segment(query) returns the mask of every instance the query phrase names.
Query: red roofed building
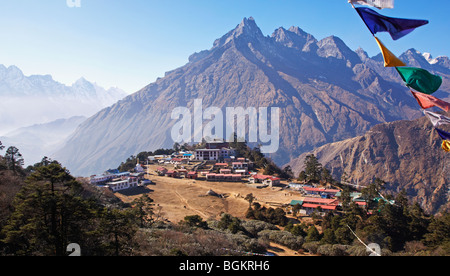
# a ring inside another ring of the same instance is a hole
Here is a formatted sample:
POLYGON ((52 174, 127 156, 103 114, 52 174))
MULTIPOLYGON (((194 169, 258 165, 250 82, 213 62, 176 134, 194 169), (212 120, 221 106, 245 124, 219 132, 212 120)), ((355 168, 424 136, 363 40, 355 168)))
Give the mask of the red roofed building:
POLYGON ((303 199, 303 203, 315 204, 322 205, 338 205, 339 203, 338 199, 330 199, 320 198, 310 197, 306 197, 303 199))
POLYGON ((192 171, 190 172, 188 172, 187 177, 189 179, 196 179, 198 178, 198 174, 196 172, 192 171))
POLYGON ((169 171, 168 171, 164 174, 168 177, 172 177, 175 178, 179 176, 178 172, 176 171, 171 170, 169 171))
POLYGON ((158 167, 156 170, 156 172, 157 172, 159 176, 164 176, 165 174, 168 170, 166 168, 162 167, 158 167))
POLYGON ((256 175, 258 174, 251 176, 249 179, 250 183, 261 183, 269 185, 270 187, 275 186, 280 184, 280 178, 268 175, 256 175))
POLYGON ((306 194, 309 195, 317 195, 331 197, 335 197, 338 192, 340 192, 340 190, 334 189, 319 188, 311 187, 302 187, 301 190, 302 191, 306 194))
POLYGON ((339 200, 337 199, 315 198, 317 197, 306 197, 301 200, 295 200, 291 202, 291 207, 300 203, 301 207, 300 213, 304 215, 311 215, 315 210, 319 210, 322 212, 319 214, 323 215, 327 212, 334 211, 336 211, 339 205, 339 200))

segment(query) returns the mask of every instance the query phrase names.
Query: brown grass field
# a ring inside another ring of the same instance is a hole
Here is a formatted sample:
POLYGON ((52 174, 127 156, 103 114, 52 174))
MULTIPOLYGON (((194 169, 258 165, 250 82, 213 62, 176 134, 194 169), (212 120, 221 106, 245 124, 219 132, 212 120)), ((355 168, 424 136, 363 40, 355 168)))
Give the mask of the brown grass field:
MULTIPOLYGON (((155 183, 146 187, 142 187, 126 190, 114 194, 124 202, 129 203, 144 194, 148 194, 153 199, 155 204, 161 208, 163 218, 173 223, 177 223, 183 220, 186 216, 199 215, 205 220, 210 219, 220 219, 221 213, 227 213, 241 219, 245 219, 245 214, 249 206, 249 202, 244 199, 250 192, 255 197, 254 201, 264 206, 276 208, 281 205, 288 204, 293 200, 302 198, 299 192, 288 190, 284 190, 280 187, 267 188, 259 189, 247 186, 246 181, 240 182, 209 182, 205 180, 193 180, 181 178, 172 178, 163 176, 159 176, 154 172, 158 165, 150 165, 149 170, 150 174, 146 177, 155 183), (223 196, 222 198, 215 196, 206 195, 211 190, 223 196)), ((275 243, 271 243, 271 246, 268 251, 280 256, 309 256, 309 253, 300 253, 275 243)))
POLYGON ((159 176, 154 172, 158 165, 150 165, 150 175, 146 177, 156 184, 149 185, 145 188, 138 188, 116 193, 115 195, 123 201, 128 203, 146 193, 154 200, 155 204, 161 207, 164 218, 172 222, 176 223, 188 216, 193 215, 199 215, 206 220, 211 218, 219 220, 222 213, 226 213, 244 220, 249 204, 244 198, 251 193, 256 197, 255 201, 264 206, 276 208, 281 204, 288 204, 294 199, 300 199, 301 195, 297 192, 288 190, 284 190, 280 187, 267 188, 259 189, 247 186, 245 182, 209 182, 205 180, 193 180, 182 178, 172 178, 163 176, 159 176), (223 195, 223 197, 210 196, 206 195, 209 190, 213 190, 217 194, 223 195))

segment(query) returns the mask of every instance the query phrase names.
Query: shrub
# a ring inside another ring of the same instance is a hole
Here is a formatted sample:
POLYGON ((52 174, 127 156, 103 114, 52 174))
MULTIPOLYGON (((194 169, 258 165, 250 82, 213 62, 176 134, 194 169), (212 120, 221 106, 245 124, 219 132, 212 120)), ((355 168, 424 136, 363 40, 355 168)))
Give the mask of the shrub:
POLYGON ((349 254, 347 251, 347 249, 351 246, 336 244, 333 245, 329 244, 318 246, 317 253, 324 256, 348 256, 349 254))
POLYGON ((259 237, 287 247, 293 250, 297 250, 301 249, 304 241, 303 237, 299 236, 296 236, 291 233, 286 231, 264 230, 259 233, 259 237))
POLYGON ((313 254, 317 254, 317 251, 320 244, 320 243, 316 241, 314 242, 308 242, 303 244, 302 248, 308 251, 309 251, 309 253, 313 254))
POLYGON ((252 220, 248 221, 244 221, 242 222, 242 226, 248 234, 249 234, 254 237, 258 237, 259 232, 266 230, 278 230, 278 228, 274 225, 273 224, 262 221, 255 220, 252 220))

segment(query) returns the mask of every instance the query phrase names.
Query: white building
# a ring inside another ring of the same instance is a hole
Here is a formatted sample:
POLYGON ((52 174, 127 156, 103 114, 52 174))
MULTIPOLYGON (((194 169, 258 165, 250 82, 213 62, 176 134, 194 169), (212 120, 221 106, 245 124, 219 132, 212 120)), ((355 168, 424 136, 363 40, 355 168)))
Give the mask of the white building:
POLYGON ((117 181, 108 182, 106 185, 108 187, 114 192, 131 188, 136 187, 137 187, 139 183, 138 178, 132 177, 130 177, 125 179, 117 181))
POLYGON ((227 148, 223 148, 219 149, 199 149, 195 150, 195 160, 200 161, 205 161, 212 160, 216 161, 220 159, 230 158, 230 157, 235 155, 235 150, 227 148))
POLYGON ((219 149, 197 149, 195 152, 195 159, 199 161, 218 160, 219 160, 221 150, 219 149))
POLYGON ((95 176, 91 176, 90 181, 91 184, 94 185, 100 185, 112 180, 114 176, 115 175, 103 175, 99 176, 93 175, 95 176))

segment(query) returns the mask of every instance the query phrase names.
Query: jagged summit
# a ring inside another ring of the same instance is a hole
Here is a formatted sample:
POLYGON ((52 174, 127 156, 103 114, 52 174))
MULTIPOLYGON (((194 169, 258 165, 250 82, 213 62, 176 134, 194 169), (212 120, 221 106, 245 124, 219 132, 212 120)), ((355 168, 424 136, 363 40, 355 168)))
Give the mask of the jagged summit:
POLYGON ((264 37, 263 33, 257 25, 253 17, 248 18, 244 18, 240 24, 234 29, 219 39, 214 42, 214 48, 220 47, 238 38, 242 38, 243 37, 253 39, 263 39, 264 37))
POLYGON ((319 48, 317 52, 319 56, 327 58, 332 57, 341 60, 347 60, 347 67, 353 66, 361 62, 361 60, 358 55, 358 54, 351 50, 339 37, 333 36, 329 36, 319 41, 317 44, 319 48))
POLYGON ((23 73, 17 66, 13 65, 7 67, 3 65, 1 65, 0 70, 0 80, 5 79, 21 79, 24 77, 23 73))
MULTIPOLYGON (((285 46, 307 52, 311 51, 311 45, 317 43, 317 40, 312 35, 305 32, 299 27, 292 26, 287 30, 281 27, 274 31, 271 37, 273 39, 277 42, 282 44, 285 46)), ((317 47, 314 48, 317 49, 317 47)))

